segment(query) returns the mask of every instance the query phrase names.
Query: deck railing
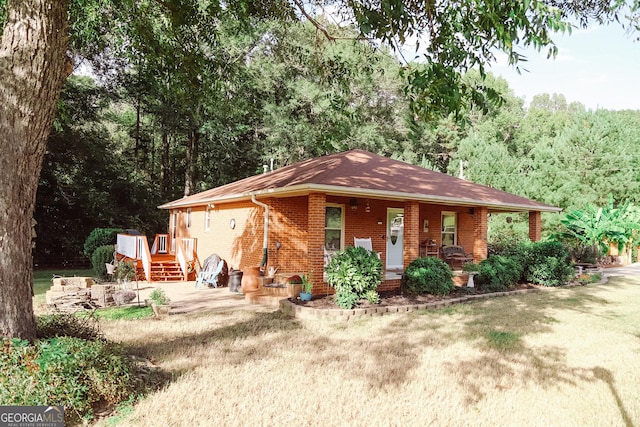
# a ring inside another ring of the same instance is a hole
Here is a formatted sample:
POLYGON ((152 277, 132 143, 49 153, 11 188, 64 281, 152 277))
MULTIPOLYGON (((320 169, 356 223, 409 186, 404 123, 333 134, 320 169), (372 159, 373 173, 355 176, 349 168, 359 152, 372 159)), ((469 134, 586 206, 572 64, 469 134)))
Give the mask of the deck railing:
POLYGON ((118 234, 117 237, 117 253, 133 260, 141 260, 146 280, 150 281, 151 265, 151 256, 147 240, 145 236, 136 235, 118 234))
MULTIPOLYGON (((151 270, 152 254, 158 254, 167 253, 168 243, 169 243, 168 234, 162 234, 156 235, 152 249, 150 251, 146 236, 122 234, 117 234, 117 253, 131 259, 141 261, 145 276, 147 281, 151 281, 151 270)), ((178 238, 177 241, 175 254, 176 260, 179 264, 185 281, 188 280, 189 271, 190 267, 195 267, 196 262, 199 262, 197 258, 197 238, 178 238)))
POLYGON ((168 248, 169 234, 156 234, 151 250, 151 254, 168 254, 168 248))

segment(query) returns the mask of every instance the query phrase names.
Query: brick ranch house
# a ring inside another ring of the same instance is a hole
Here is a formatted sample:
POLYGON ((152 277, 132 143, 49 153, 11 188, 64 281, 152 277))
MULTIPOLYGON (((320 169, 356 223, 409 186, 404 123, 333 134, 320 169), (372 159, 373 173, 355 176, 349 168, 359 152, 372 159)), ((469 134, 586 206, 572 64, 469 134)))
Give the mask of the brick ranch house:
MULTIPOLYGON (((314 292, 324 292, 323 271, 326 255, 355 243, 353 238, 371 238, 373 250, 380 253, 380 258, 386 271, 402 270, 413 260, 422 255, 440 255, 441 246, 458 245, 472 253, 475 261, 487 258, 487 216, 493 212, 529 212, 529 236, 532 241, 541 239, 541 212, 557 212, 561 209, 488 187, 361 150, 353 150, 304 161, 164 204, 158 208, 169 210, 169 245, 175 251, 175 242, 184 239, 198 240, 194 248, 199 261, 214 253, 225 259, 230 267, 243 270, 252 267, 275 267, 280 272, 305 273, 314 285, 314 292)), ((394 280, 385 280, 378 290, 397 288, 400 282, 397 274, 394 280)))

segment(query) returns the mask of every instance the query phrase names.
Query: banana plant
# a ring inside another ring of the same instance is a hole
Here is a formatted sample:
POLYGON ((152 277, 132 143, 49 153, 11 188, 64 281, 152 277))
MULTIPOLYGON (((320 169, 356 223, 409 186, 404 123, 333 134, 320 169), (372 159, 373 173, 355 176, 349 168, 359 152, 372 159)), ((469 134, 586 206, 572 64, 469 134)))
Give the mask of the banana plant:
POLYGON ((552 236, 555 241, 571 240, 579 242, 583 246, 591 247, 601 255, 605 255, 611 242, 618 245, 620 249, 625 245, 630 246, 636 237, 640 228, 640 209, 626 201, 616 207, 614 203, 613 198, 610 194, 607 205, 603 207, 597 207, 593 205, 588 205, 583 209, 575 209, 568 212, 565 218, 560 221, 565 229, 552 236))

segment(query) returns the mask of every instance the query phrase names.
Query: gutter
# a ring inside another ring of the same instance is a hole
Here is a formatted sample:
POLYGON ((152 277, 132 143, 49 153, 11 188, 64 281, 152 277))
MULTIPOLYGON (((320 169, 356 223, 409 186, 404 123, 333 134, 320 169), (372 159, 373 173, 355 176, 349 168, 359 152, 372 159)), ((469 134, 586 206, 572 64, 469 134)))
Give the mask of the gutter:
POLYGON ((254 193, 251 193, 251 201, 255 204, 264 208, 264 225, 263 248, 263 257, 261 262, 260 267, 266 266, 268 258, 268 243, 269 221, 269 208, 267 204, 257 201, 254 193))

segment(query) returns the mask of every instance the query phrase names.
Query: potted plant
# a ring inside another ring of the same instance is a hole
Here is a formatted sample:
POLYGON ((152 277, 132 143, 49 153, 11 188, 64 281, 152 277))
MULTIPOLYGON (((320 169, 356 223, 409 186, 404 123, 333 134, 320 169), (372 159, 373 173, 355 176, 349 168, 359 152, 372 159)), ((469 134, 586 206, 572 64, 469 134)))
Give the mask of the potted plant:
POLYGON ((294 275, 287 278, 287 284, 289 297, 292 298, 298 296, 302 289, 302 278, 298 275, 294 275))
POLYGON ((168 315, 171 309, 170 303, 170 299, 162 288, 157 288, 150 294, 149 298, 151 301, 151 306, 153 310, 155 316, 160 318, 168 315))
POLYGON ((474 275, 479 274, 479 265, 471 262, 467 262, 469 263, 465 263, 462 267, 463 271, 467 273, 468 275, 467 287, 469 288, 473 288, 475 287, 474 280, 474 275))
POLYGON ((313 286, 311 282, 310 283, 305 274, 301 278, 302 289, 299 296, 302 301, 310 301, 312 297, 312 288, 313 286))

